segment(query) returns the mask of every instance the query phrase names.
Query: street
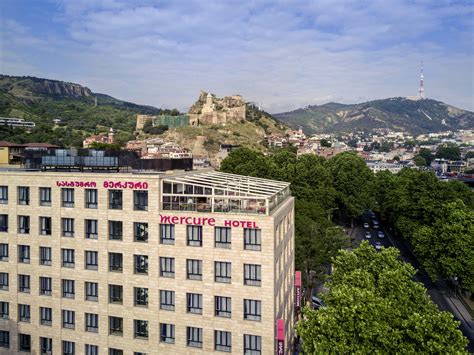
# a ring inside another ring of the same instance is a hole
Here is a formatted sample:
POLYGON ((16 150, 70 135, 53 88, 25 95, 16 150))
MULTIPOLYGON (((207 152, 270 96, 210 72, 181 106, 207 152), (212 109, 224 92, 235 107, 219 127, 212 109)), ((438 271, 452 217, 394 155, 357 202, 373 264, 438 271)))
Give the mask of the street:
POLYGON ((379 223, 379 229, 374 229, 370 213, 365 213, 361 221, 356 222, 353 229, 348 229, 348 234, 354 239, 354 243, 357 245, 365 239, 371 244, 375 246, 375 242, 380 242, 383 247, 395 247, 399 249, 402 260, 411 264, 417 271, 415 275, 415 280, 423 283, 427 290, 428 294, 440 310, 447 311, 453 314, 456 320, 460 322, 460 330, 469 339, 468 351, 474 354, 474 323, 468 311, 460 301, 447 286, 445 282, 433 282, 425 271, 421 267, 408 244, 404 239, 398 238, 394 238, 392 232, 383 226, 378 216, 376 218, 379 223), (384 231, 385 238, 378 238, 376 233, 380 230, 384 231), (365 238, 365 231, 370 231, 371 235, 370 239, 365 238), (364 222, 369 224, 368 230, 362 226, 364 222))

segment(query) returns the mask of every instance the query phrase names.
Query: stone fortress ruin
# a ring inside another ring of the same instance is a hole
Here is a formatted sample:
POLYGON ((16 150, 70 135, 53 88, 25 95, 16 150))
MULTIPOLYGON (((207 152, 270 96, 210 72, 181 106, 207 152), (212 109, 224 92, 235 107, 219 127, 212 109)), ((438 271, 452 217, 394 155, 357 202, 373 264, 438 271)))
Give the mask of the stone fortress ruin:
POLYGON ((212 94, 201 91, 198 99, 191 107, 188 114, 189 116, 189 124, 193 126, 232 123, 236 123, 246 119, 246 103, 240 95, 227 96, 223 98, 219 98, 212 94))

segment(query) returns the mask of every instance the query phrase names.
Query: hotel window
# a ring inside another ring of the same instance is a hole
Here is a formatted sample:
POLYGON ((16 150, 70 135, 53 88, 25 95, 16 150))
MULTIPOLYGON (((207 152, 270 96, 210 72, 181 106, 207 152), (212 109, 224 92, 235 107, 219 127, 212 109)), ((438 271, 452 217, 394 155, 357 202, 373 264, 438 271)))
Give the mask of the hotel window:
POLYGON ((110 284, 109 287, 109 303, 118 304, 122 304, 123 302, 123 286, 119 285, 114 285, 110 284))
POLYGON ((99 355, 99 347, 97 345, 93 345, 87 344, 85 346, 85 355, 99 355))
POLYGON ((51 217, 39 217, 40 233, 40 235, 51 235, 52 225, 52 221, 51 217))
POLYGON ((85 313, 85 331, 88 332, 92 332, 96 333, 98 332, 99 322, 99 318, 98 314, 85 313))
POLYGON ((0 319, 9 319, 9 303, 4 301, 0 301, 0 319))
POLYGON ((244 334, 244 355, 257 355, 261 354, 261 336, 252 335, 244 334))
POLYGON ((85 221, 85 238, 90 239, 97 239, 98 237, 98 222, 97 220, 87 219, 85 221))
POLYGON ((232 346, 231 348, 232 341, 231 336, 231 332, 215 330, 214 332, 215 344, 215 351, 231 352, 232 346))
POLYGON ((202 280, 202 260, 187 259, 187 279, 192 280, 202 280))
POLYGON ((160 290, 160 309, 174 311, 175 309, 175 293, 174 291, 164 290, 160 290))
POLYGON ((203 339, 203 335, 202 328, 192 327, 187 327, 187 346, 191 347, 202 348, 203 339))
POLYGON ((98 301, 98 283, 94 282, 85 282, 85 299, 89 301, 98 301))
POLYGON ((202 226, 187 225, 187 245, 190 246, 196 246, 201 247, 202 245, 202 226))
POLYGON ((19 339, 19 351, 22 352, 31 352, 31 336, 28 334, 20 334, 18 335, 19 339))
POLYGON ((51 206, 51 188, 45 187, 40 187, 39 190, 39 202, 40 206, 51 206))
POLYGON ((40 337, 40 354, 43 355, 52 355, 52 338, 50 338, 40 337))
POLYGON ((50 266, 52 263, 52 251, 50 247, 40 247, 40 265, 45 265, 50 266))
POLYGON ((8 215, 4 214, 0 214, 0 232, 8 232, 8 215))
POLYGON ((62 265, 63 267, 74 268, 75 266, 75 250, 73 249, 62 249, 62 265))
POLYGON ((61 190, 62 202, 62 206, 65 207, 74 207, 74 189, 72 188, 62 188, 61 190))
POLYGON ((8 186, 0 186, 0 204, 8 204, 8 186))
POLYGON ((202 314, 202 309, 203 305, 202 300, 202 294, 188 293, 187 294, 187 312, 190 313, 198 314, 202 314))
POLYGON ((245 285, 256 286, 260 286, 261 284, 261 265, 251 264, 244 264, 244 283, 245 285))
POLYGON ((30 246, 26 245, 19 245, 18 248, 18 259, 19 263, 25 263, 29 264, 30 262, 30 246))
POLYGON ((148 288, 139 288, 135 287, 134 290, 134 302, 135 306, 148 306, 148 288))
POLYGON ((40 307, 40 324, 42 325, 51 326, 52 324, 52 308, 44 307, 40 307))
POLYGON ((163 244, 175 244, 175 226, 171 224, 160 224, 160 243, 163 244))
POLYGON ((119 349, 111 348, 109 348, 109 355, 123 355, 123 350, 119 349))
POLYGON ((18 274, 18 282, 19 292, 28 293, 30 293, 30 276, 28 275, 24 275, 20 274, 19 276, 18 274))
POLYGON ((18 216, 18 233, 21 234, 29 234, 30 232, 30 217, 28 216, 18 216))
POLYGON ((136 222, 134 222, 134 240, 137 242, 147 242, 148 240, 148 223, 136 222))
POLYGON ((9 288, 9 274, 4 272, 0 272, 0 290, 8 290, 9 288))
POLYGON ((215 247, 218 248, 225 248, 230 249, 231 247, 231 228, 229 227, 215 227, 215 247))
POLYGON ((20 304, 18 306, 18 318, 20 322, 27 322, 29 323, 31 318, 30 309, 30 305, 20 304))
POLYGON ((160 342, 169 343, 175 344, 175 326, 172 324, 160 323, 160 342))
POLYGON ((134 320, 134 334, 135 338, 148 338, 148 321, 142 320, 134 320))
POLYGON ((111 316, 109 316, 109 334, 111 335, 115 335, 122 336, 123 334, 123 318, 111 316))
POLYGON ((134 255, 134 269, 136 274, 148 274, 148 256, 144 255, 134 255))
POLYGON ((148 191, 133 191, 134 195, 134 210, 148 211, 148 191))
POLYGON ((216 296, 214 297, 215 303, 215 316, 230 318, 231 316, 231 298, 229 297, 216 296))
POLYGON ((216 263, 215 261, 215 282, 226 283, 231 283, 231 263, 229 262, 221 262, 217 261, 216 263))
POLYGON ((121 209, 123 208, 123 204, 122 197, 123 193, 122 190, 109 190, 109 209, 121 209))
POLYGON ((75 312, 70 310, 62 310, 62 320, 63 328, 74 329, 75 327, 75 312))
POLYGON ((29 205, 30 195, 29 187, 19 186, 18 189, 18 204, 21 205, 29 205))
POLYGON ((0 331, 0 348, 9 348, 10 346, 10 336, 9 338, 10 333, 7 331, 0 331))
POLYGON ((62 218, 62 235, 65 237, 74 237, 74 219, 72 218, 62 218))
POLYGON ((75 355, 75 342, 69 341, 62 341, 63 354, 61 355, 75 355))
POLYGON ((244 299, 244 319, 247 320, 260 321, 261 319, 261 301, 257 300, 244 299))
POLYGON ((175 276, 175 260, 174 258, 164 257, 160 257, 160 275, 161 277, 165 277, 174 278, 175 276))
POLYGON ((85 251, 85 269, 92 270, 98 270, 98 252, 96 251, 85 251))
POLYGON ((9 245, 5 243, 0 243, 0 261, 8 261, 9 257, 9 245))
POLYGON ((85 208, 93 209, 97 209, 98 205, 98 190, 96 189, 85 189, 85 208))
POLYGON ((244 228, 244 249, 247 250, 257 250, 257 251, 261 250, 261 230, 259 229, 244 228))
POLYGON ((123 236, 123 222, 121 221, 109 221, 108 226, 109 224, 109 239, 112 240, 122 240, 123 236))
POLYGON ((52 292, 52 278, 50 277, 40 277, 39 281, 40 285, 40 295, 42 295, 51 296, 52 292))
POLYGON ((63 279, 62 282, 62 294, 64 298, 75 298, 75 280, 71 280, 63 279))
POLYGON ((53 342, 52 338, 40 337, 40 355, 52 355, 53 353, 53 342))
POLYGON ((120 253, 109 253, 109 271, 118 272, 122 272, 123 270, 123 255, 120 253))

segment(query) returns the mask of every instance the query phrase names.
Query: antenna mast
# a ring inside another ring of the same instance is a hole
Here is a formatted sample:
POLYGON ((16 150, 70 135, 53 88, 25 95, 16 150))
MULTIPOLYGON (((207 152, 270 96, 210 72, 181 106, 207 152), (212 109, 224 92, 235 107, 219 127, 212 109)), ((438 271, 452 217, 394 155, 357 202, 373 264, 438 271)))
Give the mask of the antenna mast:
POLYGON ((424 87, 424 82, 423 65, 423 60, 421 63, 420 81, 420 86, 418 92, 419 99, 423 99, 425 98, 424 87))

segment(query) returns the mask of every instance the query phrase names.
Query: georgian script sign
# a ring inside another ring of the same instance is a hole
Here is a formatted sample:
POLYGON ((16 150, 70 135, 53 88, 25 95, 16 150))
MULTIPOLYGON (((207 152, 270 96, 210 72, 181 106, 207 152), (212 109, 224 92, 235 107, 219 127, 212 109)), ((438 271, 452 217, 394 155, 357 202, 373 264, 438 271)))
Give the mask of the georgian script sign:
POLYGON ((280 319, 278 320, 277 321, 277 354, 280 355, 284 355, 285 353, 284 341, 285 337, 284 331, 285 325, 284 320, 280 319))
MULTIPOLYGON (((196 217, 174 216, 164 215, 160 214, 160 223, 165 224, 183 224, 188 225, 215 226, 216 218, 200 217, 196 217)), ((224 220, 224 227, 233 227, 252 228, 257 229, 258 227, 255 221, 237 220, 224 220)))
MULTIPOLYGON (((141 189, 145 190, 148 189, 148 182, 134 182, 120 181, 116 182, 112 181, 103 181, 103 188, 110 189, 141 189)), ((56 185, 59 187, 82 187, 86 188, 93 187, 97 187, 97 183, 93 181, 56 181, 56 185)))
POLYGON ((301 271, 295 271, 295 304, 296 310, 298 313, 301 308, 301 271))

